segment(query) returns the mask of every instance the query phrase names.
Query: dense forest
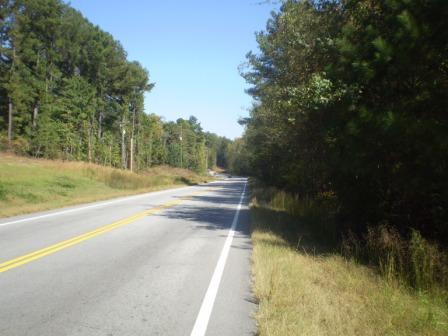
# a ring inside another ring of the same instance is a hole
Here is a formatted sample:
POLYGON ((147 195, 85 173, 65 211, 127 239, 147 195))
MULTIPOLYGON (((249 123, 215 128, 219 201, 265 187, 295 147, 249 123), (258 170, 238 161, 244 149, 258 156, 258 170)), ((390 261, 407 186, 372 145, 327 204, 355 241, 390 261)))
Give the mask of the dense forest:
POLYGON ((448 241, 448 22, 448 0, 334 0, 312 1, 289 0, 283 2, 281 9, 273 14, 264 31, 257 34, 259 52, 249 53, 242 74, 251 86, 249 93, 255 99, 249 118, 241 120, 247 128, 238 150, 241 160, 249 164, 237 168, 242 173, 250 173, 265 183, 290 192, 300 199, 309 199, 319 202, 332 202, 339 235, 348 232, 363 235, 371 227, 388 225, 407 237, 418 229, 426 238, 446 245, 448 241))
POLYGON ((144 113, 144 94, 154 88, 147 71, 137 62, 128 60, 125 50, 113 37, 88 21, 77 11, 59 0, 0 0, 0 149, 7 149, 23 154, 47 158, 58 158, 66 160, 81 160, 133 170, 138 170, 155 165, 166 164, 187 168, 200 172, 217 165, 225 167, 232 156, 232 141, 204 131, 195 117, 186 120, 180 119, 175 122, 164 122, 160 116, 144 113))

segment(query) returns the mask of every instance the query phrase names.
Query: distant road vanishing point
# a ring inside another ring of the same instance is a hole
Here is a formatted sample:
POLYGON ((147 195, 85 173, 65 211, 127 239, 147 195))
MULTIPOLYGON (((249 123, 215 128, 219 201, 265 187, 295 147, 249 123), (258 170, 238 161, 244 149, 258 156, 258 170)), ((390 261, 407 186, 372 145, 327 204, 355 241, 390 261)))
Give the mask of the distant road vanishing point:
POLYGON ((249 235, 246 178, 231 178, 207 184, 145 194, 0 220, 0 335, 10 336, 27 335, 253 335, 256 329, 251 317, 255 309, 250 289, 250 262, 251 244, 249 235))

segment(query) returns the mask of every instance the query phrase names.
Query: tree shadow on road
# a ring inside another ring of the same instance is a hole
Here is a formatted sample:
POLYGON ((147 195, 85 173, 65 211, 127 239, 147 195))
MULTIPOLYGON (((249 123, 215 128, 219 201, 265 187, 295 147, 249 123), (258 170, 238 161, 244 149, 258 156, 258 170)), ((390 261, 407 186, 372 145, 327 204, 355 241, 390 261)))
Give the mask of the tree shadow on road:
MULTIPOLYGON (((231 226, 242 194, 241 182, 238 181, 234 182, 226 182, 214 184, 210 194, 200 195, 189 197, 190 202, 165 210, 162 216, 174 219, 186 220, 192 223, 193 227, 198 230, 202 229, 213 230, 228 230, 231 226)), ((241 235, 247 237, 250 235, 249 221, 249 209, 244 205, 240 210, 238 224, 235 230, 236 236, 241 235)), ((247 193, 243 200, 243 205, 247 203, 247 193)), ((203 185, 202 187, 212 188, 209 185, 203 185)), ((227 236, 227 233, 222 234, 227 236)))

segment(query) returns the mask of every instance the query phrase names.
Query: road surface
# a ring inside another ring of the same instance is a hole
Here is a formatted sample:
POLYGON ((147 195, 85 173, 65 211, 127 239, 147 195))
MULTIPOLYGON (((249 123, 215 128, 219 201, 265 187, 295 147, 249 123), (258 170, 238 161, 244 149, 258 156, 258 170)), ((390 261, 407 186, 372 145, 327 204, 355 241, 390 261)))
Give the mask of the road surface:
POLYGON ((0 335, 12 336, 19 335, 108 335, 254 335, 255 325, 251 317, 255 309, 250 289, 250 259, 251 245, 248 233, 248 217, 246 179, 233 178, 208 184, 134 196, 0 220, 0 335))

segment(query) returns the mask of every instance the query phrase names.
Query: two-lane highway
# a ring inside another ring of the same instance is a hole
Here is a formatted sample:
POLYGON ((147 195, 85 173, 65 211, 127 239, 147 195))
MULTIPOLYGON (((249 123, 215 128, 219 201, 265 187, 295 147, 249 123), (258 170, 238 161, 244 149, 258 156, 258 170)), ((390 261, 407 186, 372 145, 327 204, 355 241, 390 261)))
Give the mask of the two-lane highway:
POLYGON ((0 335, 12 336, 21 335, 251 335, 255 333, 255 325, 251 317, 255 309, 250 290, 250 258, 251 246, 249 237, 246 180, 235 178, 199 186, 187 187, 78 206, 42 213, 0 220, 0 335))

